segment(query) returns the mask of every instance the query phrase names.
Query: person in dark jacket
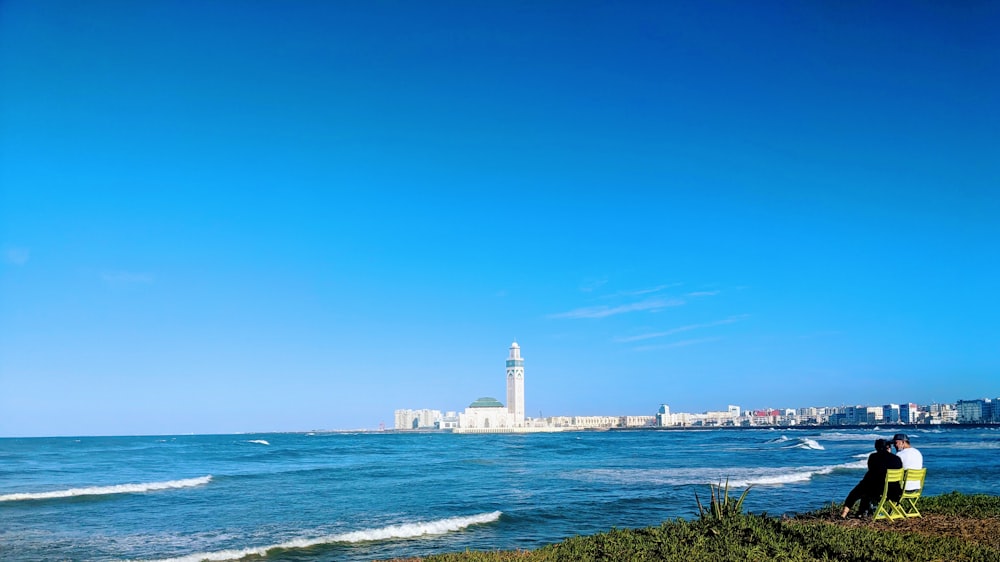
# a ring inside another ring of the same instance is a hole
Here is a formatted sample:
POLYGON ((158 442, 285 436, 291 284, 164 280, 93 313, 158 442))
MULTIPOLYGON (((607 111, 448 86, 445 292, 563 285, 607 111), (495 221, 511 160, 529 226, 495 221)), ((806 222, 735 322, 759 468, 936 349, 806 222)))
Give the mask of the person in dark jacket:
MULTIPOLYGON (((891 445, 886 439, 875 439, 875 452, 869 455, 867 463, 868 470, 862 479, 850 492, 846 499, 841 514, 841 518, 846 518, 853 506, 859 500, 863 500, 859 509, 859 514, 870 512, 873 504, 881 498, 887 469, 897 469, 903 467, 902 460, 890 451, 891 445)), ((896 483, 890 483, 889 498, 898 502, 902 493, 901 487, 896 483)))

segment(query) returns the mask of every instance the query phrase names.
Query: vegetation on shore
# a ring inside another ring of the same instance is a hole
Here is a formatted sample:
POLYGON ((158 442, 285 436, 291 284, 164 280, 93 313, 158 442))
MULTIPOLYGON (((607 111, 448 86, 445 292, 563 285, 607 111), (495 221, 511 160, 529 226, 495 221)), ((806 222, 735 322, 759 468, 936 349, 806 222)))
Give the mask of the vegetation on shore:
POLYGON ((431 556, 420 560, 431 562, 671 561, 718 562, 734 560, 804 562, 822 561, 869 562, 932 561, 1000 561, 1000 496, 962 494, 958 492, 920 499, 922 517, 892 522, 867 519, 839 519, 839 506, 832 504, 816 512, 781 518, 741 512, 746 491, 736 500, 729 498, 728 487, 713 487, 709 507, 700 506, 701 518, 689 521, 679 519, 665 522, 659 526, 640 529, 617 529, 587 537, 576 537, 533 551, 466 552, 431 556))

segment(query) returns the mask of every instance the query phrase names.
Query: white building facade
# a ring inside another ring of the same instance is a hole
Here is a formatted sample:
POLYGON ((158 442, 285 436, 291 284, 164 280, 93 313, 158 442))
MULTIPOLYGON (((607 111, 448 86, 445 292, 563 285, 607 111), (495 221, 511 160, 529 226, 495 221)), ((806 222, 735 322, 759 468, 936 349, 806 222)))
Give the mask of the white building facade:
POLYGON ((465 411, 458 414, 458 428, 455 428, 460 432, 501 432, 515 427, 515 418, 504 405, 494 398, 490 397, 482 397, 473 402, 465 411))
POLYGON ((976 399, 972 400, 958 400, 956 406, 958 423, 981 423, 987 421, 991 421, 991 400, 987 399, 976 399))

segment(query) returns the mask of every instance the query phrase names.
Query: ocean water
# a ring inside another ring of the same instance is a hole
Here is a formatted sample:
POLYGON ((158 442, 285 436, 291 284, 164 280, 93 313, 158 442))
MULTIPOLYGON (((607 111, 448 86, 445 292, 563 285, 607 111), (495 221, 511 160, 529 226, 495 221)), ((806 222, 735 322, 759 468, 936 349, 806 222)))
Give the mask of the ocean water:
MULTIPOLYGON (((479 435, 376 433, 333 433, 0 439, 0 561, 65 560, 175 560, 360 561, 477 549, 532 549, 576 535, 618 528, 654 526, 668 519, 696 517, 695 491, 705 499, 709 484, 726 480, 738 491, 753 483, 745 505, 748 510, 775 515, 813 510, 842 500, 862 475, 874 438, 890 436, 894 431, 862 430, 700 430, 578 432, 513 435, 479 435)), ((910 431, 912 443, 922 451, 928 471, 925 493, 1000 493, 996 458, 1000 451, 1000 430, 993 428, 942 428, 910 431)))

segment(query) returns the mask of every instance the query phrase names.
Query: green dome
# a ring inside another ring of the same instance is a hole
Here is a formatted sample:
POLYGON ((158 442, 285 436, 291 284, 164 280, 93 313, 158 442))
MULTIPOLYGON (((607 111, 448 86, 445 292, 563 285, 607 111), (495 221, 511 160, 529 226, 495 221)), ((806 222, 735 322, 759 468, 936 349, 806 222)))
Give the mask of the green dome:
POLYGON ((495 398, 489 397, 480 397, 470 405, 469 408, 502 408, 505 406, 495 398))

